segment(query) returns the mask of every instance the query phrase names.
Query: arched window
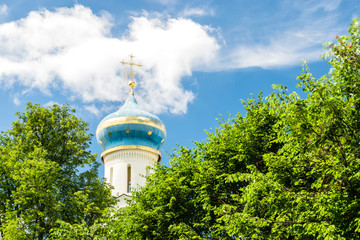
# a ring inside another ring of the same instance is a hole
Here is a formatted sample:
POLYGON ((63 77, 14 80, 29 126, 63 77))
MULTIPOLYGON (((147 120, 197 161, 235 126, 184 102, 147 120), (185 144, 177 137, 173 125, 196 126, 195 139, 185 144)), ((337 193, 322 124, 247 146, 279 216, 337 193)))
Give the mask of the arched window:
POLYGON ((113 167, 111 167, 110 170, 110 185, 113 185, 113 167))
POLYGON ((127 189, 127 192, 130 193, 131 189, 131 166, 130 163, 127 167, 127 187, 128 185, 127 189))

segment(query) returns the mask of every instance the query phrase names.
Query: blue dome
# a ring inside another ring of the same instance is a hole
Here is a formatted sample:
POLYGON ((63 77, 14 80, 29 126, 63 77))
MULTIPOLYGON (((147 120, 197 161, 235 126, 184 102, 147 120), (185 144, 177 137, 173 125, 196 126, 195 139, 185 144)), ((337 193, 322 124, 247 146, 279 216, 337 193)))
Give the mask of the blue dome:
POLYGON ((166 137, 166 130, 164 125, 158 117, 141 109, 138 104, 132 92, 122 107, 117 111, 105 117, 98 126, 96 133, 97 140, 103 151, 116 147, 123 146, 137 146, 148 147, 157 150, 161 147, 166 137))

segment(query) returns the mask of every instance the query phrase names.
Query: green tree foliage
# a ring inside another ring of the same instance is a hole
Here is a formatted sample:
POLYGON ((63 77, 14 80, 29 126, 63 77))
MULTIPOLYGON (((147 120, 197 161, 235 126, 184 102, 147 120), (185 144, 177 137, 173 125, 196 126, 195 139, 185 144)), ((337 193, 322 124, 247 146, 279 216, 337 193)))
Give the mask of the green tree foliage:
POLYGON ((71 110, 67 105, 61 106, 55 105, 49 108, 45 108, 38 105, 28 103, 25 113, 17 113, 18 120, 13 123, 10 130, 1 133, 0 138, 0 227, 3 239, 41 239, 48 238, 51 230, 55 232, 63 225, 84 223, 88 227, 94 224, 106 208, 110 207, 114 201, 111 196, 109 187, 105 185, 103 181, 98 178, 98 170, 99 164, 96 160, 96 156, 88 150, 90 143, 91 135, 87 134, 88 128, 87 123, 81 120, 74 115, 75 110, 71 110), (87 170, 79 172, 80 167, 87 170))
POLYGON ((109 238, 114 239, 360 239, 360 74, 360 26, 356 18, 349 28, 349 36, 336 37, 337 43, 329 46, 328 56, 332 67, 329 74, 317 79, 310 73, 308 66, 304 63, 299 85, 308 96, 303 100, 295 93, 288 94, 285 87, 274 86, 279 90, 266 97, 260 96, 243 102, 247 113, 244 117, 239 114, 228 121, 220 121, 220 127, 209 133, 205 141, 197 143, 195 149, 181 148, 172 156, 171 167, 158 166, 154 174, 148 178, 148 184, 139 191, 133 192, 133 199, 129 207, 118 212, 109 238))

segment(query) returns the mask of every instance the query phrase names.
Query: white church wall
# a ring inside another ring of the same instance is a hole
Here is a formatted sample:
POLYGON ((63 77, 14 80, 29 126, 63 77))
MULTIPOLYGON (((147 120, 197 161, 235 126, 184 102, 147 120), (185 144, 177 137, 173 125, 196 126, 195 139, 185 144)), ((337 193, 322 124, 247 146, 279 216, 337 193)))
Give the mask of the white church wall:
POLYGON ((157 162, 159 156, 155 153, 139 149, 132 149, 130 150, 121 150, 115 151, 104 156, 105 173, 105 177, 107 182, 113 185, 114 188, 112 192, 113 196, 122 196, 118 199, 120 200, 118 206, 120 207, 125 206, 124 204, 126 196, 131 196, 131 192, 132 191, 128 192, 129 185, 128 184, 128 166, 132 167, 131 168, 131 190, 139 186, 144 186, 146 182, 145 176, 152 173, 152 170, 146 170, 149 166, 153 167, 157 162), (111 170, 112 172, 112 179, 111 176, 111 170))

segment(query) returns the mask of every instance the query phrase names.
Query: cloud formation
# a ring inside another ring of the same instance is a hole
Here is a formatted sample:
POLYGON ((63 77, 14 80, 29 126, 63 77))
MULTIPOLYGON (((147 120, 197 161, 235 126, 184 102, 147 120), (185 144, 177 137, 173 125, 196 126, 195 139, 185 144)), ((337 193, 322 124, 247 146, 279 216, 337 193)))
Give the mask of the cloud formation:
MULTIPOLYGON (((240 41, 231 46, 231 48, 223 52, 221 60, 218 66, 217 70, 244 68, 253 67, 270 68, 288 66, 300 64, 302 59, 310 61, 319 61, 324 51, 322 48, 322 43, 332 40, 334 35, 343 31, 344 26, 340 24, 336 11, 342 0, 309 0, 311 1, 293 2, 284 1, 280 7, 275 8, 274 12, 270 13, 271 18, 267 19, 262 19, 262 25, 256 25, 263 27, 259 30, 248 25, 246 29, 251 32, 239 33, 239 35, 245 35, 245 41, 240 41)), ((266 14, 262 12, 258 14, 265 16, 266 14)))
MULTIPOLYGON (((205 16, 215 16, 214 6, 187 6, 183 9, 178 10, 176 16, 183 16, 175 19, 166 14, 142 11, 141 15, 135 12, 123 34, 119 36, 112 36, 113 23, 112 16, 104 11, 101 16, 94 14, 89 8, 79 5, 69 8, 59 8, 53 11, 43 10, 30 12, 27 17, 16 21, 0 24, 0 87, 9 88, 16 85, 22 86, 21 92, 13 94, 14 104, 20 104, 23 93, 38 89, 49 96, 55 91, 60 92, 71 100, 81 99, 88 111, 97 114, 125 99, 128 94, 128 89, 120 62, 132 54, 136 56, 135 61, 144 65, 139 71, 142 78, 138 80, 136 91, 138 101, 148 110, 155 113, 168 112, 178 114, 186 113, 188 104, 192 102, 195 96, 191 90, 184 88, 183 80, 192 75, 193 71, 219 71, 252 67, 269 68, 298 65, 303 58, 309 61, 319 61, 322 53, 321 44, 332 39, 335 34, 340 34, 344 27, 336 13, 342 0, 310 0, 299 3, 295 1, 282 1, 274 7, 268 8, 261 4, 239 3, 236 9, 236 19, 228 19, 227 25, 221 22, 222 29, 199 24, 190 19, 205 16)), ((0 15, 6 16, 8 10, 6 5, 0 5, 0 15)), ((175 4, 177 0, 154 0, 163 4, 175 4)))
POLYGON ((254 67, 269 68, 285 66, 290 66, 300 64, 303 58, 309 61, 319 61, 324 51, 321 47, 321 43, 329 40, 334 33, 334 31, 328 32, 320 32, 315 29, 309 28, 302 29, 289 31, 282 33, 280 37, 272 37, 267 43, 250 45, 245 44, 237 46, 229 55, 229 63, 224 65, 222 68, 243 68, 254 67))
POLYGON ((79 99, 88 104, 88 110, 97 113, 94 103, 125 100, 128 90, 121 74, 122 68, 120 61, 128 59, 128 55, 134 54, 137 60, 143 64, 142 75, 139 86, 136 92, 139 101, 149 110, 156 113, 167 112, 178 114, 186 112, 187 106, 194 98, 194 94, 190 91, 183 88, 181 83, 182 77, 191 75, 194 70, 208 65, 215 57, 219 48, 217 41, 210 33, 210 28, 196 23, 191 20, 182 18, 176 19, 169 18, 164 20, 147 17, 133 17, 125 35, 118 38, 111 35, 112 22, 109 13, 97 16, 88 8, 81 5, 76 5, 71 8, 60 8, 53 11, 44 10, 30 12, 26 18, 16 21, 0 24, 0 86, 7 87, 19 84, 29 89, 40 89, 43 93, 51 95, 52 91, 61 91, 71 99, 79 99))

